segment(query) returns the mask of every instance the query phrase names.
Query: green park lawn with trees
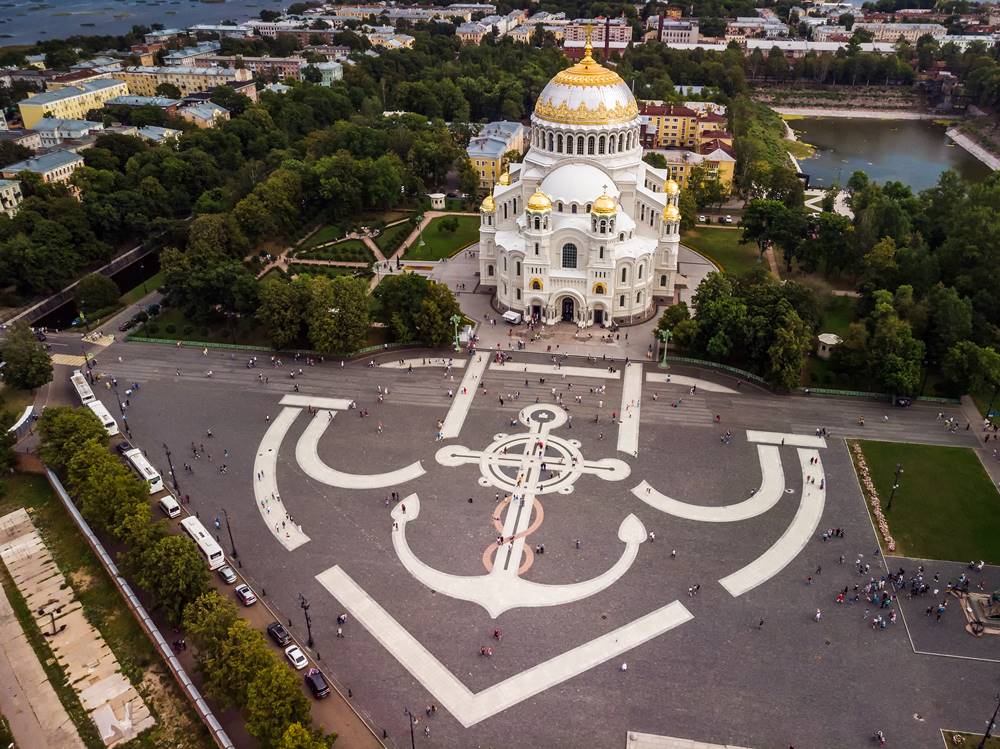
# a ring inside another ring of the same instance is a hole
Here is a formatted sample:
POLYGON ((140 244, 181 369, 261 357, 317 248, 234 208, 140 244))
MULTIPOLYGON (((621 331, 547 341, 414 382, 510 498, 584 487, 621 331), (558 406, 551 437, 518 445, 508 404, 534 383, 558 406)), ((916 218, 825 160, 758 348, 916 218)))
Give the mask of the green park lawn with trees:
POLYGON ((416 241, 410 245, 403 257, 404 260, 439 260, 451 257, 461 250, 477 242, 479 237, 479 217, 470 215, 450 215, 436 217, 430 221, 416 241))
POLYGON ((360 240, 350 239, 320 247, 297 251, 295 257, 300 258, 336 261, 361 262, 370 264, 375 260, 371 250, 360 240))
POLYGON ((406 239, 413 230, 415 224, 411 219, 387 228, 382 231, 379 236, 374 239, 375 243, 387 258, 391 256, 406 239))
POLYGON ((1000 564, 1000 495, 973 449, 871 441, 860 441, 862 450, 897 546, 896 553, 903 556, 964 562, 983 560, 990 564, 1000 564), (904 468, 889 511, 885 509, 892 491, 897 463, 904 468))
POLYGON ((681 238, 682 244, 703 255, 729 273, 738 274, 755 267, 762 262, 755 248, 741 242, 742 232, 734 228, 699 226, 683 231, 681 238))

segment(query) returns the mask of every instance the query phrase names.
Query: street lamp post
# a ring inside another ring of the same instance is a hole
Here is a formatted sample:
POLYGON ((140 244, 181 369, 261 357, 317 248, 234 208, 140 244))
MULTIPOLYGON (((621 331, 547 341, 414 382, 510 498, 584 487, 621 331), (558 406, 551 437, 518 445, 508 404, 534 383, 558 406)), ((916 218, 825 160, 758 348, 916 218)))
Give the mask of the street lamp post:
POLYGON ((985 749, 986 743, 991 736, 994 727, 997 719, 998 713, 1000 713, 1000 695, 997 696, 998 701, 997 706, 989 723, 982 739, 978 746, 978 749, 985 749))
POLYGON ((668 329, 657 329, 657 337, 663 342, 663 348, 661 366, 666 367, 667 365, 667 355, 669 342, 672 336, 672 330, 668 329))
POLYGON ((228 512, 224 507, 223 512, 226 521, 226 525, 231 545, 232 555, 233 558, 238 560, 239 556, 236 548, 231 528, 228 512))
POLYGON ((311 630, 311 617, 309 613, 310 604, 303 594, 299 593, 299 603, 304 613, 305 621, 307 629, 307 643, 310 648, 313 648, 314 642, 311 630))
POLYGON ((459 325, 462 321, 462 316, 457 314, 451 316, 450 321, 454 327, 454 349, 457 353, 460 351, 459 330, 459 325))
POLYGON ((404 708, 404 713, 408 716, 410 725, 410 729, 411 749, 415 749, 415 735, 414 728, 416 720, 413 714, 408 708, 404 708))
POLYGON ((174 466, 172 462, 172 453, 166 443, 163 443, 163 447, 165 451, 167 459, 173 486, 175 491, 179 494, 179 485, 176 476, 176 471, 174 470, 174 466))
POLYGON ((899 488, 899 483, 900 477, 903 472, 903 468, 900 462, 896 464, 894 482, 886 508, 886 511, 891 510, 892 502, 897 489, 899 488))

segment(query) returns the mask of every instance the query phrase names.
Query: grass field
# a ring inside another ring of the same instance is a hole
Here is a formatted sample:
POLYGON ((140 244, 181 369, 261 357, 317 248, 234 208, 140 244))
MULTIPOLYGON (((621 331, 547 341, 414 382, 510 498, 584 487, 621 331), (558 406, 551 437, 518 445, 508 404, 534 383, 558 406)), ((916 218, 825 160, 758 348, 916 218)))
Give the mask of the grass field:
POLYGON ((681 243, 707 257, 728 273, 739 274, 758 265, 758 253, 755 243, 742 245, 738 242, 742 236, 742 230, 717 227, 701 226, 682 232, 681 243))
POLYGON ((847 334, 850 323, 854 321, 857 300, 851 297, 833 296, 830 300, 823 312, 821 327, 821 332, 832 332, 844 338, 847 334))
POLYGON ((323 275, 331 278, 341 276, 357 276, 361 278, 369 278, 373 275, 370 270, 355 267, 333 266, 327 266, 293 263, 289 265, 288 272, 290 276, 306 274, 315 275, 323 275))
POLYGON ((228 318, 221 318, 204 323, 190 321, 179 308, 165 308, 160 314, 138 329, 136 336, 174 340, 202 341, 216 343, 236 343, 250 345, 268 345, 268 339, 262 327, 254 317, 245 317, 232 320, 228 318))
POLYGON ((438 260, 452 256, 461 250, 478 241, 480 220, 478 216, 457 216, 459 224, 457 230, 453 232, 444 231, 441 227, 441 222, 447 217, 437 217, 428 224, 422 233, 423 246, 419 239, 410 246, 403 257, 404 260, 438 260))
MULTIPOLYGON (((136 685, 142 685, 145 696, 158 716, 157 726, 127 745, 132 749, 157 749, 171 747, 202 749, 214 746, 169 677, 154 648, 139 626, 44 477, 37 475, 16 474, 3 480, 3 495, 0 501, 0 516, 22 507, 27 509, 62 572, 70 582, 87 618, 101 633, 118 660, 125 675, 136 685)), ((75 693, 61 674, 54 676, 48 669, 61 669, 53 658, 49 664, 43 654, 41 659, 57 692, 81 730, 88 747, 103 747, 95 728, 80 705, 75 693)), ((45 653, 48 647, 4 567, 4 586, 36 652, 45 653)))
POLYGON ((120 301, 127 306, 136 302, 148 293, 156 290, 163 282, 163 272, 161 271, 148 279, 145 283, 141 283, 121 296, 120 301))
POLYGON ((896 463, 901 464, 904 469, 890 509, 884 511, 897 545, 897 553, 905 556, 956 561, 981 560, 1000 565, 1000 496, 972 449, 869 441, 861 441, 861 446, 884 509, 891 494, 896 463))
POLYGON ((313 234, 301 245, 301 249, 309 249, 318 245, 337 240, 343 236, 343 231, 340 227, 332 225, 325 225, 313 234))
POLYGON ((414 226, 412 221, 407 221, 386 229, 374 240, 376 244, 383 253, 390 252, 394 252, 412 231, 414 226))
POLYGON ((361 241, 352 239, 323 247, 297 251, 296 257, 336 261, 359 262, 370 263, 374 262, 374 256, 367 246, 361 241))

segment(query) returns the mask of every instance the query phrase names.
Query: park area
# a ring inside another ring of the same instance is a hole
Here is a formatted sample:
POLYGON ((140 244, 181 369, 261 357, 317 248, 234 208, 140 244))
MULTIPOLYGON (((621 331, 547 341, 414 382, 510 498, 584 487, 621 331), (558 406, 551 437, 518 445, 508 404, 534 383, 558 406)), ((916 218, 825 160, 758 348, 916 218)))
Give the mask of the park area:
POLYGON ((433 218, 424 229, 418 239, 411 245, 403 256, 403 260, 438 260, 452 256, 461 250, 477 242, 479 237, 480 220, 478 216, 470 215, 452 215, 433 218))
POLYGON ((743 233, 739 229, 716 227, 699 226, 682 232, 681 243, 685 246, 706 257, 728 273, 739 274, 756 267, 759 262, 757 249, 755 243, 739 244, 743 233))
POLYGON ((916 558, 958 561, 983 560, 991 564, 1000 564, 1000 495, 973 450, 965 448, 869 441, 859 441, 883 507, 883 511, 897 545, 896 555, 916 558), (903 468, 898 487, 893 497, 891 509, 887 509, 898 464, 903 468))
POLYGON ((295 256, 299 258, 345 262, 362 262, 370 265, 374 260, 372 253, 361 240, 349 239, 337 243, 298 251, 295 256))

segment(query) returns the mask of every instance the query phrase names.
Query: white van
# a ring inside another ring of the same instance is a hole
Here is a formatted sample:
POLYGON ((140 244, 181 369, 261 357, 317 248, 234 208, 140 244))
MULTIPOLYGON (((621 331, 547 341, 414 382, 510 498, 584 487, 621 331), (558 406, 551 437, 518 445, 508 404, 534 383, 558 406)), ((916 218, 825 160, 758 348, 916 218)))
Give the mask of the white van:
POLYGON ((522 323, 523 318, 521 313, 511 310, 509 310, 502 314, 502 319, 506 322, 512 325, 518 325, 522 323))
POLYGON ((159 508, 167 518, 177 518, 181 513, 181 507, 175 498, 172 495, 168 494, 157 501, 159 508))

